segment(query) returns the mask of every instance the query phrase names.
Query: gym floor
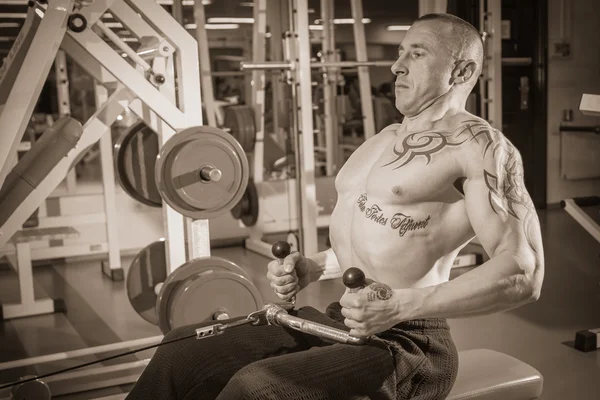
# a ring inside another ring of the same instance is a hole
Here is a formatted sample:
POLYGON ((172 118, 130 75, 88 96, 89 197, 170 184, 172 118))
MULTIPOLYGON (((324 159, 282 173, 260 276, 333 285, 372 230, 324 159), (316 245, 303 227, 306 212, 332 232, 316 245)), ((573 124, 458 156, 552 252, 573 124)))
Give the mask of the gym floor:
MULTIPOLYGON (((571 348, 577 330, 600 328, 600 245, 562 209, 539 210, 545 247, 546 273, 542 295, 538 302, 508 312, 476 318, 449 320, 458 349, 488 348, 515 356, 537 368, 544 377, 543 400, 563 399, 594 400, 600 397, 600 351, 584 353, 571 348)), ((59 297, 66 301, 67 313, 24 318, 0 323, 0 362, 160 335, 159 329, 145 321, 134 312, 127 299, 124 282, 113 282, 102 275, 98 261, 84 261, 34 267, 37 296, 59 297)), ((215 248, 212 254, 230 259, 246 269, 266 301, 276 301, 265 276, 268 259, 239 247, 215 248)), ((298 305, 308 305, 321 309, 342 295, 344 287, 340 280, 316 282, 298 296, 298 305)), ((26 375, 46 373, 96 359, 92 356, 75 360, 68 360, 8 371, 0 371, 0 382, 4 383, 26 375)), ((15 273, 6 269, 0 271, 0 302, 18 301, 18 285, 15 273)), ((61 399, 85 399, 127 392, 130 385, 61 397, 61 399)), ((152 356, 152 349, 133 356, 124 357, 125 362, 152 356)), ((127 268, 132 258, 123 258, 122 265, 127 268)), ((598 217, 597 210, 587 210, 598 217)))

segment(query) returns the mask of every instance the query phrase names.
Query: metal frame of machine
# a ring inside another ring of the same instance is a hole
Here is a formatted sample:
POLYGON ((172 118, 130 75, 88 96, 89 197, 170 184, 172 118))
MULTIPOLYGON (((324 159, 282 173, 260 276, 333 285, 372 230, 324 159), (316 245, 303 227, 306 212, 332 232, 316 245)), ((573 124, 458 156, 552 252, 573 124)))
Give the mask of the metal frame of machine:
MULTIPOLYGON (((10 129, 11 135, 3 135, 3 142, 11 138, 12 146, 0 146, 8 155, 14 153, 41 87, 60 46, 107 90, 97 89, 96 102, 103 103, 85 125, 79 144, 49 174, 3 225, 0 245, 6 243, 20 227, 25 218, 64 180, 70 167, 84 151, 104 136, 103 152, 110 154, 110 136, 104 134, 127 106, 159 134, 162 145, 178 131, 190 126, 202 125, 197 42, 159 4, 143 0, 97 0, 78 11, 88 23, 86 29, 80 32, 67 31, 67 18, 73 10, 73 0, 59 0, 46 7, 37 4, 28 11, 42 17, 28 49, 22 49, 20 41, 10 53, 25 52, 23 66, 14 82, 0 115, 3 125, 10 129), (106 12, 110 12, 145 45, 137 53, 112 33, 99 18, 106 12), (117 52, 93 28, 95 25, 121 52, 117 52), (27 108, 15 96, 28 96, 27 108), (144 55, 152 54, 152 66, 145 61, 144 55), (133 66, 121 54, 123 52, 133 60, 133 66), (53 46, 47 46, 50 37, 53 46), (175 77, 179 81, 175 89, 175 77), (13 121, 4 125, 4 120, 13 121)), ((168 274, 189 259, 210 256, 208 221, 185 218, 166 204, 163 205, 166 237, 168 274)), ((63 374, 47 380, 53 394, 63 394, 135 382, 148 360, 63 374)), ((70 353, 59 353, 0 364, 0 370, 84 355, 95 354, 160 341, 162 336, 112 344, 70 353)), ((22 36, 28 33, 33 19, 29 18, 22 36)), ((12 165, 4 162, 2 179, 12 165)), ((9 55, 8 70, 16 68, 9 55)), ((114 204, 105 206, 116 209, 114 204)))

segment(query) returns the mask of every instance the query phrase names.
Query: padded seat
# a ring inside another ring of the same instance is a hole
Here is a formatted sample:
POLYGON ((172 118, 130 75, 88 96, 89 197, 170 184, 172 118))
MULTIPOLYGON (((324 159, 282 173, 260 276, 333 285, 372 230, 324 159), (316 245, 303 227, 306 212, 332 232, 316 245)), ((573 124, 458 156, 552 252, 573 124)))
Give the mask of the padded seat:
POLYGON ((459 352, 459 366, 458 375, 454 386, 446 400, 461 400, 465 399, 474 400, 528 400, 537 399, 541 394, 543 386, 543 378, 539 371, 527 364, 511 356, 488 349, 476 349, 459 352))

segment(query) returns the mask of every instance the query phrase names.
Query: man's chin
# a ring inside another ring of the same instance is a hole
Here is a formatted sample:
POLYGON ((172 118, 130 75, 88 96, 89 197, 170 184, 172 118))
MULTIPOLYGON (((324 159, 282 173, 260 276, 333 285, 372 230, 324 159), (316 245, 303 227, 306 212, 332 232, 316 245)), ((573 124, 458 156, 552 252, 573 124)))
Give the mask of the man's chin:
POLYGON ((396 103, 396 108, 403 116, 408 117, 409 117, 415 114, 414 113, 410 108, 403 104, 400 104, 396 103))

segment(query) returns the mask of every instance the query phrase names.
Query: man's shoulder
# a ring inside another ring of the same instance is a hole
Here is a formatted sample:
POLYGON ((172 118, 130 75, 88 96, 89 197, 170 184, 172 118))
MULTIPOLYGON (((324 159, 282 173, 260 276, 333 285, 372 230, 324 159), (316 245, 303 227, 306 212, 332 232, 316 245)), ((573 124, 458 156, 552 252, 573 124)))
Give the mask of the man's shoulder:
POLYGON ((521 158, 519 151, 505 135, 502 131, 492 126, 489 122, 482 118, 469 114, 457 122, 457 127, 458 137, 462 144, 461 149, 465 152, 464 157, 460 158, 466 171, 481 171, 485 168, 497 167, 508 160, 520 162, 521 158))

